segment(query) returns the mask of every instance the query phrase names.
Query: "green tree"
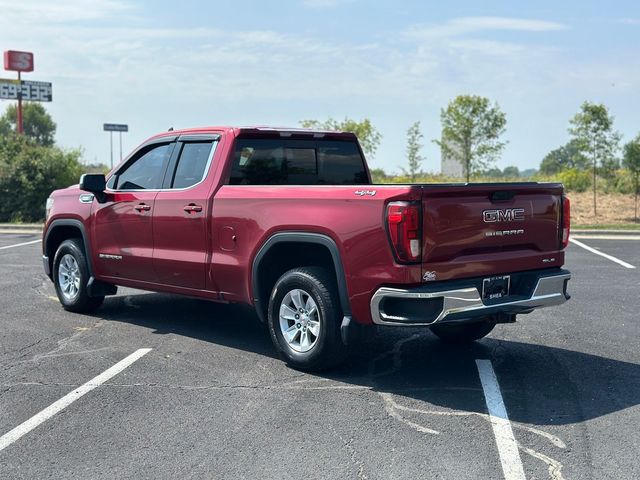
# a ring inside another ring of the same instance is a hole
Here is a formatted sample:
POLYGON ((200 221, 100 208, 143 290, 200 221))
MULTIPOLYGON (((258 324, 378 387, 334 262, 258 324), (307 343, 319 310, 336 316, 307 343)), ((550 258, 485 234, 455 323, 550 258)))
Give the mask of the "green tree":
POLYGON ((374 184, 381 184, 388 183, 388 178, 389 178, 383 168, 374 168, 369 170, 374 184))
POLYGON ((577 141, 574 138, 565 145, 551 151, 544 157, 540 165, 540 173, 547 175, 553 175, 567 169, 574 169, 583 170, 589 167, 589 159, 583 154, 577 141))
POLYGON ((520 177, 520 172, 518 167, 516 166, 508 166, 503 169, 502 173, 504 177, 510 177, 514 178, 516 177, 520 177))
POLYGON ((39 145, 34 140, 24 136, 12 135, 0 136, 0 221, 41 221, 44 217, 44 207, 46 199, 53 190, 77 183, 80 176, 85 171, 79 160, 80 156, 80 150, 66 151, 56 147, 47 147, 39 145))
POLYGON ((448 104, 447 108, 441 110, 442 138, 434 140, 440 147, 443 154, 455 159, 462 164, 467 183, 471 175, 488 169, 489 165, 496 160, 506 144, 499 139, 506 129, 506 116, 496 103, 492 105, 488 98, 472 95, 460 95, 448 104))
POLYGON ((15 131, 14 130, 11 124, 7 118, 6 119, 4 114, 3 116, 0 116, 0 136, 7 136, 13 133, 15 131))
POLYGON ((597 197, 596 188, 598 165, 605 171, 610 170, 616 164, 615 155, 619 147, 620 134, 613 129, 613 119, 605 105, 593 103, 586 101, 581 105, 581 109, 570 121, 569 131, 579 149, 589 160, 593 170, 593 199, 594 215, 597 215, 597 197))
POLYGON ((503 177, 503 171, 496 167, 492 167, 482 172, 482 175, 491 178, 499 178, 503 177))
POLYGON ((638 221, 638 199, 639 191, 640 169, 640 133, 635 138, 624 146, 623 161, 623 165, 631 174, 634 180, 635 204, 635 211, 634 218, 637 223, 638 221))
POLYGON ((421 142, 423 135, 420 130, 420 120, 411 125, 407 132, 407 161, 408 165, 407 168, 401 167, 404 174, 409 176, 411 182, 414 182, 421 170, 421 164, 424 159, 424 157, 419 153, 423 146, 421 142))
POLYGON ((346 117, 343 121, 338 121, 332 118, 327 119, 326 121, 310 120, 304 120, 300 122, 301 126, 305 128, 320 129, 350 132, 354 133, 358 138, 360 144, 364 152, 368 157, 373 158, 383 136, 379 132, 373 125, 369 119, 365 118, 361 121, 357 121, 346 117))
MULTIPOLYGON (((32 102, 25 102, 23 105, 23 126, 25 135, 35 140, 39 145, 46 146, 53 146, 55 133, 57 127, 52 118, 40 103, 32 102)), ((0 119, 0 134, 6 135, 11 131, 15 131, 17 122, 17 106, 12 104, 8 106, 5 112, 0 119)))

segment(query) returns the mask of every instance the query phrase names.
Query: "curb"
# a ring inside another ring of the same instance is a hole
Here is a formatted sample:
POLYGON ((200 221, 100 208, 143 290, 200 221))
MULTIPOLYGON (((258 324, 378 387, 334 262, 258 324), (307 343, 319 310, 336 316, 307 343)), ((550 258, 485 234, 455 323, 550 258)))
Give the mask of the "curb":
POLYGON ((587 229, 575 229, 571 228, 571 234, 582 235, 604 235, 611 236, 609 235, 618 236, 636 236, 640 235, 640 230, 631 230, 627 229, 623 230, 609 230, 587 229))
POLYGON ((43 225, 39 224, 22 224, 0 223, 0 234, 41 234, 43 229, 43 225))
POLYGON ((42 232, 42 230, 38 230, 32 229, 28 230, 16 229, 0 229, 0 234, 19 234, 26 235, 24 234, 31 235, 40 235, 42 232))
POLYGON ((0 229, 7 230, 5 229, 36 230, 42 231, 44 224, 31 224, 9 223, 0 223, 0 229))

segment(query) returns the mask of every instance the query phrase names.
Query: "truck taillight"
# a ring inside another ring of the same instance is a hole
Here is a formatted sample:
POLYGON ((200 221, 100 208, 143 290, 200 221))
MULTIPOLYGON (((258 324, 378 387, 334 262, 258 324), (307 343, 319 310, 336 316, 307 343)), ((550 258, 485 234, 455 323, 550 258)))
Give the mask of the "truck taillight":
POLYGON ((570 202, 568 197, 564 196, 562 198, 562 247, 563 249, 567 247, 569 242, 570 228, 570 202))
POLYGON ((392 247, 397 261, 401 263, 413 263, 420 262, 421 258, 422 245, 421 238, 421 207, 419 203, 407 202, 392 202, 388 204, 386 214, 387 224, 390 241, 392 247))

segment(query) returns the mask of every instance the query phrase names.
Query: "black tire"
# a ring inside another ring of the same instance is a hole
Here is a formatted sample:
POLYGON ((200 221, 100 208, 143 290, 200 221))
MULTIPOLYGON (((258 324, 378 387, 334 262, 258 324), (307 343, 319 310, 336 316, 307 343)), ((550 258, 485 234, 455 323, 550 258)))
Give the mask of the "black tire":
POLYGON ((483 338, 492 331, 496 324, 494 320, 489 318, 485 320, 472 323, 456 324, 445 324, 432 326, 431 330, 437 337, 443 341, 451 343, 468 343, 483 338))
POLYGON ((342 313, 338 297, 336 282, 326 270, 318 267, 304 267, 289 270, 278 279, 272 291, 269 302, 268 311, 268 327, 274 346, 288 364, 294 368, 307 371, 319 371, 334 367, 341 363, 346 355, 346 348, 341 339, 340 328, 342 317, 342 313), (306 352, 297 351, 285 340, 280 323, 280 309, 284 299, 291 292, 298 289, 304 291, 316 303, 318 315, 314 317, 320 324, 319 334, 315 338, 313 346, 306 352))
POLYGON ((87 260, 81 240, 73 238, 63 241, 60 245, 54 257, 53 268, 53 279, 57 295, 60 302, 65 310, 78 313, 84 313, 91 312, 98 308, 104 301, 104 296, 92 297, 88 295, 87 286, 90 277, 87 260), (60 282, 60 264, 62 260, 66 255, 71 255, 77 264, 79 282, 77 290, 73 295, 64 292, 60 282))

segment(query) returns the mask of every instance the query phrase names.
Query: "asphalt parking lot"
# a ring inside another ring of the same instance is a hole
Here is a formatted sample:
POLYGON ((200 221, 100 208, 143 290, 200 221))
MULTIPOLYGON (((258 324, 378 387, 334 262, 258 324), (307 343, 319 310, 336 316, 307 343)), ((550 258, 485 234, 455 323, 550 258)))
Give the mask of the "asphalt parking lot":
POLYGON ((248 309, 120 288, 92 317, 68 313, 59 306, 51 283, 42 272, 39 243, 10 246, 38 240, 37 235, 0 233, 0 478, 196 478, 519 479, 640 479, 640 240, 579 239, 583 243, 637 268, 628 268, 573 243, 567 251, 567 266, 574 275, 569 287, 573 298, 563 306, 536 311, 512 325, 499 325, 490 336, 472 346, 455 348, 441 343, 428 330, 384 328, 368 343, 353 350, 347 364, 339 370, 315 376, 290 369, 275 356, 267 332, 248 309), (84 396, 76 396, 31 430, 22 425, 85 384, 84 396), (122 367, 110 376, 99 376, 116 365, 122 367), (510 419, 499 418, 503 405, 510 419))

